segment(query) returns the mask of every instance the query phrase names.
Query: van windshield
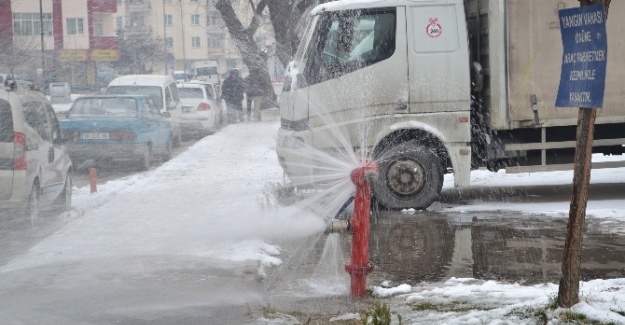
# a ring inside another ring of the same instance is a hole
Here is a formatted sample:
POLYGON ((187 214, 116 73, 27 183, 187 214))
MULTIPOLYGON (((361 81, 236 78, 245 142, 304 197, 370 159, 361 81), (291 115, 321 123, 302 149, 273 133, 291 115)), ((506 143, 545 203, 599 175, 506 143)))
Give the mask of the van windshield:
POLYGON ((113 94, 117 95, 120 94, 141 95, 145 95, 150 96, 154 98, 159 110, 163 110, 163 103, 162 88, 155 86, 111 86, 107 88, 106 94, 113 94))
POLYGON ((199 76, 212 76, 217 75, 217 67, 203 67, 201 68, 196 68, 196 75, 199 76))

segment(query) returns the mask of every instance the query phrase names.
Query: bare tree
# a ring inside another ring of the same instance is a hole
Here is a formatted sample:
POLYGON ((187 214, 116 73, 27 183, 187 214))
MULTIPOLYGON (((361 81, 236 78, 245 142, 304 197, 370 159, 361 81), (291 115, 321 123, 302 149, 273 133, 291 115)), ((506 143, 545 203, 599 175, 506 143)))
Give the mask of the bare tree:
POLYGON ((10 38, 5 41, 0 41, 0 61, 5 68, 9 70, 10 73, 14 73, 15 69, 31 68, 38 65, 37 64, 41 59, 41 53, 38 47, 38 43, 33 38, 25 37, 21 37, 18 41, 14 41, 10 38))
POLYGON ((148 31, 126 30, 118 30, 119 40, 119 45, 120 56, 118 61, 114 65, 117 70, 123 74, 150 74, 154 71, 154 67, 162 63, 164 59, 163 47, 164 41, 158 37, 154 38, 148 31))
POLYGON ((289 1, 279 0, 268 0, 268 6, 271 20, 276 40, 276 53, 282 64, 286 66, 292 59, 299 43, 302 32, 309 19, 306 16, 313 7, 319 4, 331 1, 332 0, 293 0, 289 1))
POLYGON ((220 11, 223 20, 228 30, 232 40, 233 40, 242 56, 243 62, 249 69, 251 74, 257 73, 261 76, 255 76, 257 80, 264 80, 263 84, 266 85, 265 92, 271 101, 275 101, 277 96, 272 88, 267 63, 267 53, 260 49, 254 39, 254 35, 258 30, 263 12, 267 6, 267 0, 260 0, 256 5, 253 0, 249 0, 249 4, 252 10, 253 16, 248 27, 244 27, 242 23, 234 9, 230 0, 219 0, 215 5, 216 9, 220 11))
POLYGON ((263 11, 268 10, 269 15, 276 39, 276 53, 283 65, 287 65, 291 60, 299 41, 300 33, 298 33, 307 20, 301 18, 316 4, 329 1, 325 0, 248 0, 252 15, 249 26, 245 27, 234 9, 230 0, 218 0, 215 6, 220 12, 231 37, 241 54, 244 64, 249 67, 251 73, 261 73, 260 78, 264 79, 267 86, 266 92, 271 101, 275 101, 276 96, 271 85, 267 62, 267 53, 258 47, 254 39, 255 34, 259 28, 263 11))

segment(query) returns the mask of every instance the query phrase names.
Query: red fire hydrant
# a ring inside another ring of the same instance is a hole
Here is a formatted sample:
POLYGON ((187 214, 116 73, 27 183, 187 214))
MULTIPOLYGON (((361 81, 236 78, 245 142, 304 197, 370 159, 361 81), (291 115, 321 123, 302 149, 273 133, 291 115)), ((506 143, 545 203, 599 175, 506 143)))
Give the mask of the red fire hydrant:
POLYGON ((351 275, 351 281, 350 292, 352 297, 363 297, 366 293, 366 276, 372 272, 374 267, 369 261, 370 206, 371 194, 371 182, 377 177, 378 171, 378 166, 373 162, 368 161, 351 173, 351 179, 356 186, 354 206, 354 216, 351 221, 352 231, 352 249, 350 262, 345 264, 345 270, 351 275))

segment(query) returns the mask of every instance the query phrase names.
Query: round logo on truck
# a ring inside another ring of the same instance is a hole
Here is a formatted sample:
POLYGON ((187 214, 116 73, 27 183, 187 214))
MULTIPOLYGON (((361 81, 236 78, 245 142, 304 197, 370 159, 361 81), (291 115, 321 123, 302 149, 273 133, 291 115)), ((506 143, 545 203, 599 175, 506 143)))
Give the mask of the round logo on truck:
POLYGON ((426 27, 426 31, 427 35, 431 38, 438 38, 442 33, 442 26, 438 23, 438 18, 434 17, 429 19, 429 25, 426 27))

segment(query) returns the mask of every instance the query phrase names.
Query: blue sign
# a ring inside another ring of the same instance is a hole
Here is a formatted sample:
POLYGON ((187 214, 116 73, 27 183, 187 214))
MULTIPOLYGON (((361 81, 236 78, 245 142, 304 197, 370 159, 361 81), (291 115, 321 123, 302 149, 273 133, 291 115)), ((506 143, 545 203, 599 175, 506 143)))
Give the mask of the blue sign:
POLYGON ((574 107, 599 108, 603 106, 607 58, 607 49, 606 18, 603 4, 560 10, 559 15, 562 40, 564 49, 560 83, 555 105, 557 107, 574 107))

